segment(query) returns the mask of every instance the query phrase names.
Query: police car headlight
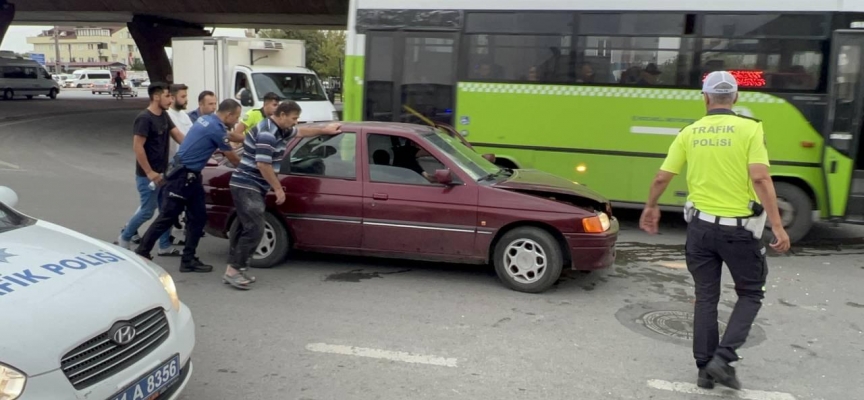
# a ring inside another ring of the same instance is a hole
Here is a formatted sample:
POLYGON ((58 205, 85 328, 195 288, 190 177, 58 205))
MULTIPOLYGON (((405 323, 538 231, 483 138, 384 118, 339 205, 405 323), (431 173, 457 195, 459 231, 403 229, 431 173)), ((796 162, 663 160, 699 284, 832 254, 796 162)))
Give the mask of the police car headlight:
POLYGON ((13 400, 18 399, 24 389, 27 378, 23 373, 9 366, 0 363, 0 400, 13 400))
POLYGON ((171 300, 173 309, 176 311, 180 311, 180 305, 181 305, 173 279, 169 273, 163 271, 159 278, 163 285, 163 287, 168 294, 171 300))

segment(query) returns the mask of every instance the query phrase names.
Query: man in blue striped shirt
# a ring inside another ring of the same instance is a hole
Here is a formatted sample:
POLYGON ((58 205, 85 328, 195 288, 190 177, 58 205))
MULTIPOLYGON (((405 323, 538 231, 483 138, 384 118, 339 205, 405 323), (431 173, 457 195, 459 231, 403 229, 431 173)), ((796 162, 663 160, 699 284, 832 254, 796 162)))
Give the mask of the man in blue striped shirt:
POLYGON ((230 234, 230 247, 227 268, 222 280, 239 289, 246 290, 250 289, 249 284, 254 282, 255 278, 246 275, 249 260, 260 242, 264 231, 265 196, 272 187, 276 197, 276 204, 281 205, 285 200, 285 194, 277 176, 288 142, 296 136, 307 137, 322 135, 335 135, 341 133, 339 123, 330 124, 322 128, 298 127, 297 123, 301 112, 299 105, 291 100, 278 105, 274 113, 251 129, 244 139, 243 147, 244 151, 239 164, 233 173, 229 184, 237 216, 238 223, 232 226, 230 234))

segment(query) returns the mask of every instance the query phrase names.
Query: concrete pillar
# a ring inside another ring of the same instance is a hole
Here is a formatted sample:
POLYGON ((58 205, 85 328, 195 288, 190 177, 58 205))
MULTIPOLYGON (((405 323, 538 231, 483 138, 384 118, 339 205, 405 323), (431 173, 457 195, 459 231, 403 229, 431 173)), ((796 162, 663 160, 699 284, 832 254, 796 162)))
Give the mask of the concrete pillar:
POLYGON ((7 2, 6 0, 0 0, 0 44, 2 42, 8 29, 14 18, 15 12, 15 5, 7 2))
POLYGON ((172 38, 177 37, 204 36, 211 36, 211 32, 205 30, 203 26, 182 21, 141 15, 135 15, 132 21, 127 24, 130 33, 140 52, 151 82, 157 82, 172 83, 170 77, 172 73, 170 61, 164 48, 170 47, 172 38))

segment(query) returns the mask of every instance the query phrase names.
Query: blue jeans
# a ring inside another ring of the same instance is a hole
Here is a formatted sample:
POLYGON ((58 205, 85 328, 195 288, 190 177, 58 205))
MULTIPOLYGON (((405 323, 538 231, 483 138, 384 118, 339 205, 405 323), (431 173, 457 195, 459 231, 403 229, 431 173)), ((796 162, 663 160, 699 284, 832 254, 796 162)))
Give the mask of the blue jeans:
MULTIPOLYGON (((149 189, 150 180, 146 177, 136 176, 136 184, 140 199, 140 206, 136 212, 129 221, 121 234, 121 238, 125 241, 131 241, 132 237, 145 222, 150 220, 154 215, 161 202, 159 194, 161 189, 153 190, 149 189)), ((159 248, 164 250, 170 248, 172 244, 170 237, 171 232, 169 228, 159 239, 159 248)))

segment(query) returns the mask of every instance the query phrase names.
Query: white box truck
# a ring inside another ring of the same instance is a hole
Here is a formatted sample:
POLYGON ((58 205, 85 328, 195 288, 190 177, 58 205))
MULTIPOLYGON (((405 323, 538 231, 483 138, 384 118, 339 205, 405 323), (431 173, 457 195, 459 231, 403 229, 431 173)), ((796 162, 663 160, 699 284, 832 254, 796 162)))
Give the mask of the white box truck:
POLYGON ((263 106, 262 97, 271 92, 277 94, 281 99, 296 101, 302 109, 300 122, 317 122, 338 120, 338 115, 316 73, 306 68, 305 42, 300 40, 226 37, 186 37, 172 39, 172 56, 173 81, 189 86, 189 108, 196 107, 197 96, 201 91, 212 90, 220 101, 230 97, 241 103, 244 112, 263 106), (251 96, 238 96, 244 87, 251 96))

